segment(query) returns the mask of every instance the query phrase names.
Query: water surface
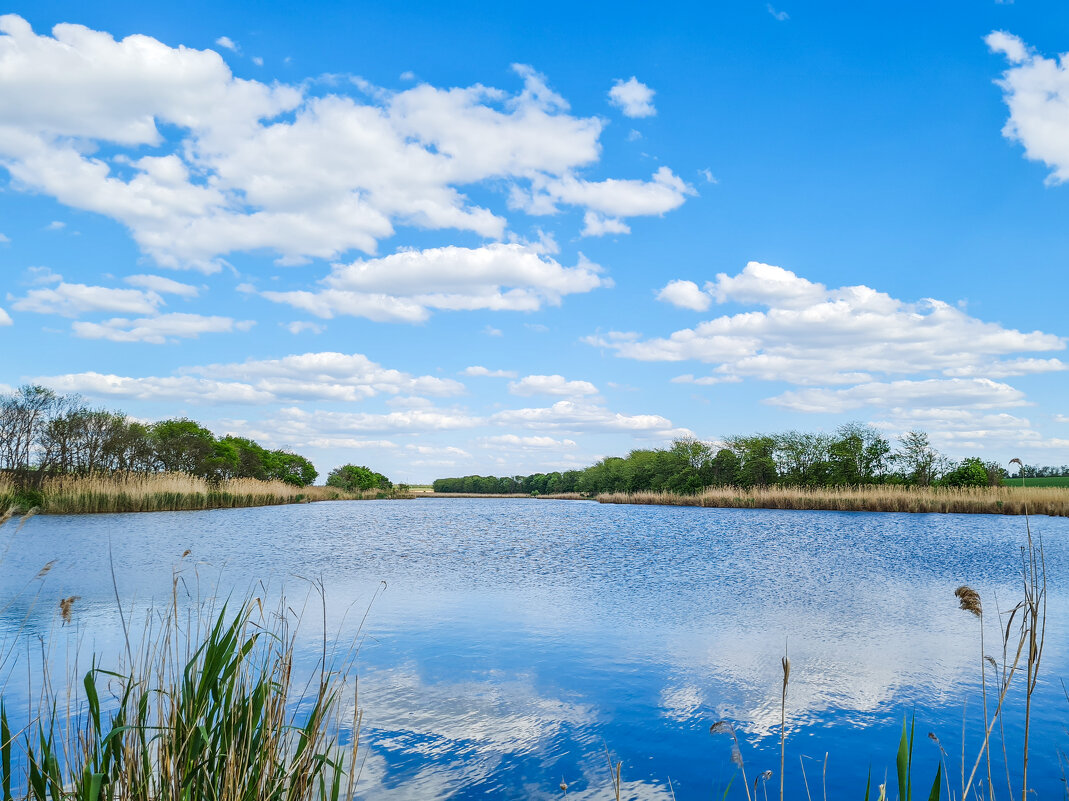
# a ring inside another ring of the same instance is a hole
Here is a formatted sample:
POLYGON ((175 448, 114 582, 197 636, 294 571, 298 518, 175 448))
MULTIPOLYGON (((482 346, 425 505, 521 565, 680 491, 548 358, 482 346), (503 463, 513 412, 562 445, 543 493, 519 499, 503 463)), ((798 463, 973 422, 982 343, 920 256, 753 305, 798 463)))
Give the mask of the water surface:
MULTIPOLYGON (((34 518, 16 535, 3 530, 0 579, 4 604, 51 559, 54 569, 0 617, 0 639, 39 634, 60 650, 114 654, 122 641, 111 568, 124 604, 137 609, 169 602, 175 570, 200 594, 243 595, 260 582, 303 603, 310 578, 321 578, 328 591, 327 629, 352 641, 366 610, 358 666, 368 756, 359 788, 367 798, 558 798, 563 779, 570 797, 610 798, 606 750, 622 762, 626 796, 640 798, 719 798, 733 774, 729 737, 709 734, 710 724, 725 717, 737 723, 750 782, 765 769, 779 770, 780 660, 786 647, 793 664, 789 691, 786 780, 794 798, 827 785, 828 797, 861 797, 870 765, 875 784, 891 776, 902 717, 916 714, 918 779, 926 794, 940 753, 931 731, 947 751, 954 787, 959 783, 962 712, 969 724, 970 767, 980 721, 978 620, 957 608, 952 590, 966 582, 981 592, 989 620, 987 652, 1001 659, 995 609, 1017 603, 1024 519, 998 516, 877 514, 606 505, 570 501, 454 499, 446 500, 337 502, 243 510, 34 518), (58 598, 79 595, 72 626, 60 625, 58 598)), ((1065 618, 1068 519, 1033 518, 1033 532, 1043 537, 1049 582, 1049 619, 1029 771, 1040 798, 1064 793, 1059 762, 1069 710, 1059 679, 1069 676, 1065 618)), ((312 664, 321 645, 318 607, 301 639, 302 657, 312 664)), ((1021 730, 1020 699, 1011 696, 1006 735, 1015 749, 1021 730)), ((17 696, 19 681, 9 681, 5 694, 17 696)), ((746 797, 738 779, 729 797, 746 797)))

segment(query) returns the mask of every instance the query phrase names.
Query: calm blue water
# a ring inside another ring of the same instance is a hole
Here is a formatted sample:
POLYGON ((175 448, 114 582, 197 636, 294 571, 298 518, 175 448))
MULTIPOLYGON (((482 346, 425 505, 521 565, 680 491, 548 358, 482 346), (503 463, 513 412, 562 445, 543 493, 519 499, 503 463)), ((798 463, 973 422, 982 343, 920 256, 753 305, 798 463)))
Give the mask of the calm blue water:
MULTIPOLYGON (((168 603, 175 569, 201 594, 244 595, 260 581, 304 603, 308 578, 322 578, 328 592, 328 629, 351 641, 370 603, 357 665, 368 755, 359 789, 366 798, 559 798, 562 779, 571 798, 611 798, 606 749, 623 762, 624 798, 719 798, 734 773, 729 736, 709 734, 710 724, 724 717, 737 723, 748 777, 773 769, 768 795, 778 792, 780 660, 786 644, 791 659, 786 774, 789 796, 822 798, 862 798, 868 769, 895 797, 894 760, 903 716, 916 714, 919 796, 927 797, 939 752, 932 731, 948 753, 952 787, 959 787, 962 717, 969 721, 969 768, 980 723, 978 622, 958 609, 953 589, 966 582, 981 592, 989 621, 987 653, 1002 659, 994 607, 1017 603, 1024 519, 998 516, 873 514, 614 506, 586 502, 458 499, 342 503, 201 512, 34 518, 16 535, 11 524, 0 531, 0 607, 31 582, 0 619, 0 644, 42 635, 60 652, 115 654, 122 638, 108 561, 109 543, 123 603, 137 609, 168 603), (57 599, 78 594, 73 625, 61 627, 57 599), (59 560, 43 581, 30 581, 45 562, 59 560)), ((1046 551, 1049 622, 1033 727, 1030 777, 1040 799, 1065 795, 1058 753, 1069 746, 1069 706, 1059 681, 1069 677, 1067 643, 1069 519, 1032 518, 1046 551)), ((1012 695, 1006 723, 1015 793, 1019 793, 1020 698, 1012 695)), ((8 656, 6 696, 17 699, 27 681, 17 648, 8 656)), ((321 626, 309 625, 300 646, 310 665, 320 645, 321 626)), ((1005 774, 998 763, 995 792, 1007 797, 1005 774)), ((728 797, 746 797, 738 778, 728 797)))

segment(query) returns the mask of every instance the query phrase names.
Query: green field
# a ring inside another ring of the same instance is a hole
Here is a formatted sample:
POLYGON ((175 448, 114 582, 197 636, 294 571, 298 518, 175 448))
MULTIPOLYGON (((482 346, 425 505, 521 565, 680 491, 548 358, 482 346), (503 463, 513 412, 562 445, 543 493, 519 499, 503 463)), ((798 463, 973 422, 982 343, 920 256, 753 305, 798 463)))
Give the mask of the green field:
POLYGON ((1069 487, 1069 476, 1059 476, 1057 477, 1046 477, 1019 479, 1020 478, 1010 478, 1002 480, 1005 486, 1022 486, 1023 481, 1024 486, 1035 487, 1069 487))

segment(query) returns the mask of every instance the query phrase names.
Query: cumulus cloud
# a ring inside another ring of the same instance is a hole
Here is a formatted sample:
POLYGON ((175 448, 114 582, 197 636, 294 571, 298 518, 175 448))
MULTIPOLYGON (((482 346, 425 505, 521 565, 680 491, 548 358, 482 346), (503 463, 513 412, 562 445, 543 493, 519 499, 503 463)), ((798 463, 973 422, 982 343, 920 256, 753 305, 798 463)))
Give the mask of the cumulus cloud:
MULTIPOLYGON (((738 276, 719 275, 705 286, 705 293, 715 302, 765 306, 768 311, 751 311, 717 317, 692 328, 681 329, 664 338, 645 339, 633 332, 614 332, 585 338, 588 343, 615 351, 619 356, 648 361, 699 361, 714 364, 713 375, 747 377, 805 385, 865 383, 875 375, 900 376, 931 371, 948 377, 976 374, 991 376, 1044 372, 1066 367, 1058 360, 1003 357, 1025 352, 1064 350, 1065 338, 1037 331, 1023 332, 976 319, 957 307, 932 298, 908 303, 863 285, 829 289, 778 267, 752 262, 738 276)), ((686 294, 696 301, 698 295, 689 287, 686 294)))
POLYGON ((597 394, 599 390, 589 381, 575 380, 570 381, 559 375, 528 375, 520 380, 509 383, 509 391, 513 394, 522 396, 545 395, 553 395, 571 397, 577 397, 597 394))
POLYGON ((696 194, 695 190, 669 168, 662 166, 652 175, 650 180, 610 179, 599 181, 583 180, 570 173, 558 178, 538 177, 532 181, 530 196, 514 191, 512 202, 532 214, 555 214, 559 203, 584 207, 590 211, 613 218, 639 216, 661 215, 682 205, 688 196, 696 194))
POLYGON ((974 408, 983 409, 1019 406, 1026 404, 1024 393, 1006 384, 986 379, 929 379, 925 380, 903 380, 891 382, 870 382, 843 389, 812 388, 787 392, 768 400, 768 403, 797 411, 838 413, 868 406, 901 407, 912 405, 923 407, 974 408))
POLYGON ((668 438, 692 434, 688 430, 673 427, 671 421, 660 415, 646 414, 630 415, 614 412, 601 405, 587 401, 561 400, 548 407, 535 407, 500 411, 491 416, 491 422, 531 429, 540 429, 576 432, 592 431, 629 432, 633 434, 662 438, 668 438))
POLYGON ((13 322, 9 314, 2 308, 0 308, 0 326, 9 326, 13 324, 13 322))
POLYGON ((696 283, 688 280, 673 280, 660 290, 657 296, 658 300, 669 303, 678 307, 699 311, 704 311, 708 309, 712 300, 710 296, 699 288, 696 283))
POLYGON ((224 35, 215 40, 215 44, 233 52, 240 52, 240 49, 237 43, 229 37, 224 35))
POLYGON ((610 103, 621 110, 624 115, 631 118, 640 118, 653 116, 657 113, 652 101, 656 92, 633 76, 626 81, 618 78, 609 92, 610 103))
POLYGON ((515 378, 518 374, 514 371, 506 370, 492 370, 483 366, 476 365, 465 368, 462 372, 463 375, 477 377, 515 378))
POLYGON ((157 292, 137 289, 120 289, 63 282, 61 278, 55 286, 30 290, 24 297, 16 299, 11 306, 14 310, 74 317, 91 312, 105 312, 135 314, 153 314, 164 301, 157 292))
POLYGON ((322 333, 326 330, 325 326, 307 321, 293 321, 286 324, 281 324, 292 334, 297 335, 306 331, 316 334, 322 333))
MULTIPOLYGON (((485 181, 530 192, 532 185, 566 181, 556 202, 583 205, 587 193, 577 172, 599 162, 602 120, 572 115, 567 104, 531 66, 513 65, 521 87, 511 92, 485 86, 441 88, 422 83, 396 93, 370 86, 359 100, 344 94, 312 94, 302 85, 269 84, 235 77, 219 52, 167 45, 146 35, 132 35, 117 41, 107 33, 72 24, 56 25, 49 34, 37 34, 19 15, 0 16, 0 104, 7 112, 0 127, 0 162, 18 187, 46 194, 68 206, 108 216, 126 226, 144 252, 161 265, 215 271, 228 253, 268 249, 286 264, 315 258, 336 259, 353 250, 375 255, 379 241, 394 234, 397 225, 468 231, 487 238, 503 238, 507 219, 468 198, 460 189, 485 181)), ((627 101, 643 109, 637 82, 625 90, 627 101)), ((676 192, 662 179, 646 190, 653 195, 676 192)), ((216 45, 237 51, 236 42, 221 36, 216 45)))
POLYGON ((138 342, 152 344, 161 344, 178 339, 196 338, 205 333, 228 333, 234 331, 246 331, 255 325, 255 321, 236 321, 230 317, 180 313, 170 313, 147 318, 111 318, 101 323, 79 322, 72 323, 72 331, 78 337, 88 339, 104 339, 116 342, 138 342))
POLYGON ((672 379, 673 383, 707 386, 753 379, 802 386, 767 399, 768 403, 795 411, 840 413, 863 408, 890 409, 951 409, 968 410, 1010 408, 1026 404, 1024 393, 999 379, 1067 370, 1063 360, 1027 354, 1065 350, 1066 338, 1038 331, 1021 331, 972 317, 963 309, 932 298, 906 302, 866 286, 827 287, 778 267, 751 261, 739 275, 720 274, 702 288, 690 281, 672 281, 659 292, 658 299, 699 311, 714 303, 763 307, 720 316, 663 337, 645 338, 637 332, 615 331, 585 337, 585 342, 635 360, 673 362, 696 361, 713 365, 708 375, 683 374, 672 379))
POLYGON ((348 402, 361 401, 380 395, 415 393, 442 397, 461 394, 465 387, 458 381, 430 376, 417 376, 384 367, 357 353, 312 352, 275 359, 215 364, 183 368, 177 375, 161 377, 128 377, 87 372, 40 378, 41 382, 60 390, 101 396, 180 401, 187 399, 208 403, 265 403, 322 400, 348 402))
POLYGON ((1056 58, 1046 58, 1028 47, 1018 36, 1002 31, 994 31, 984 39, 992 52, 1002 54, 1011 65, 998 81, 1010 112, 1009 118, 1002 130, 1004 137, 1022 144, 1029 159, 1044 162, 1051 170, 1048 181, 1061 184, 1069 179, 1069 58, 1064 54, 1056 58))
POLYGON ((129 285, 149 290, 159 294, 173 294, 188 299, 198 297, 199 289, 194 286, 176 281, 162 276, 145 274, 127 276, 122 280, 129 285))
POLYGON ((559 305, 563 296, 612 285, 610 279, 602 276, 600 267, 581 257, 576 267, 564 267, 535 246, 512 243, 495 243, 478 248, 448 247, 403 251, 381 258, 334 265, 331 272, 322 282, 323 288, 313 291, 264 291, 261 296, 273 301, 288 304, 326 319, 341 315, 359 316, 378 321, 416 323, 428 319, 432 310, 456 310, 535 311, 546 305, 559 305))
POLYGON ((581 236, 602 236, 608 234, 628 234, 631 230, 629 226, 618 218, 606 218, 593 211, 587 211, 584 216, 584 226, 581 232, 581 236))
POLYGON ((569 439, 556 439, 545 435, 522 436, 514 434, 507 434, 480 438, 479 442, 485 447, 498 449, 502 447, 527 450, 532 449, 547 449, 554 450, 576 448, 576 441, 569 439))

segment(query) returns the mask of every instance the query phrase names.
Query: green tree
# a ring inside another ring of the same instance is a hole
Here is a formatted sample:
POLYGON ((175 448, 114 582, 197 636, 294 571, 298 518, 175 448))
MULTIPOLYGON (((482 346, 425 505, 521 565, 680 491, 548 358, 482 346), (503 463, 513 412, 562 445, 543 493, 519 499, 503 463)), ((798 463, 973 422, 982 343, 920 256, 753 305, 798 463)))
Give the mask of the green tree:
POLYGON ((336 468, 328 474, 327 485, 339 488, 349 492, 355 492, 373 489, 388 489, 392 487, 392 483, 383 475, 374 471, 367 467, 347 464, 336 468))
POLYGON ((952 470, 942 477, 938 484, 948 487, 986 487, 989 483, 988 469, 983 460, 977 457, 971 457, 963 460, 952 470))

